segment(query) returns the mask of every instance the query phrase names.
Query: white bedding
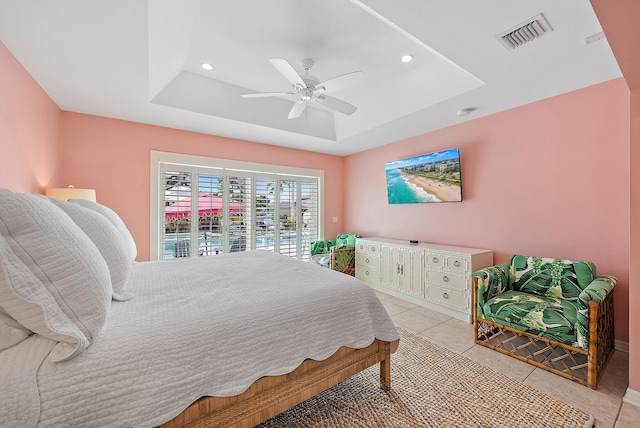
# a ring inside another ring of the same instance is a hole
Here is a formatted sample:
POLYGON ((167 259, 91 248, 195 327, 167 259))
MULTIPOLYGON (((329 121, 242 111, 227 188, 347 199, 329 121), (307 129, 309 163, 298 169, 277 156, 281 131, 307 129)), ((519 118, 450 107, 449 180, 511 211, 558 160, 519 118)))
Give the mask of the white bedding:
POLYGON ((342 346, 361 348, 370 344, 375 338, 387 341, 398 340, 399 334, 379 300, 366 284, 349 276, 270 252, 252 251, 211 257, 137 263, 132 270, 129 282, 136 298, 125 302, 112 301, 105 327, 89 348, 70 360, 57 363, 49 362, 46 357, 54 342, 36 335, 0 353, 0 421, 9 422, 9 426, 152 427, 170 420, 201 396, 230 396, 240 393, 261 376, 289 373, 305 359, 324 360, 342 346))

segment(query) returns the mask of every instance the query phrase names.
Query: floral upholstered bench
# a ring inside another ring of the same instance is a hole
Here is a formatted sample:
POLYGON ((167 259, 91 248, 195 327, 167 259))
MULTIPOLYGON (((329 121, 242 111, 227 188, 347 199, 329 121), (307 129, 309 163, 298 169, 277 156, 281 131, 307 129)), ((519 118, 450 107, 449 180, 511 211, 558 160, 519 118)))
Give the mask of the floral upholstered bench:
POLYGON ((476 310, 474 318, 475 342, 596 389, 599 377, 614 348, 614 331, 612 290, 617 280, 611 276, 596 276, 596 267, 592 262, 512 255, 507 263, 486 268, 473 273, 474 281, 474 306, 476 310))

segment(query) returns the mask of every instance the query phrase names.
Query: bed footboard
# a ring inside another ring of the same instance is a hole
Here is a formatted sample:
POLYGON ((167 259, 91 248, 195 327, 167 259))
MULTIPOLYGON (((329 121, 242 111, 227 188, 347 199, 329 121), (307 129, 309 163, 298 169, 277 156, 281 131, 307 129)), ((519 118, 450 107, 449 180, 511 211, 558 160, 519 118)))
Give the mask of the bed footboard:
POLYGON ((281 376, 264 377, 256 381, 242 394, 231 397, 202 397, 174 419, 161 426, 164 428, 189 427, 252 427, 294 406, 343 381, 357 373, 375 364, 380 362, 380 387, 387 390, 391 387, 390 368, 390 354, 396 351, 399 341, 385 342, 376 339, 372 344, 365 348, 355 349, 343 347, 327 359, 322 361, 306 360, 292 372, 281 376))

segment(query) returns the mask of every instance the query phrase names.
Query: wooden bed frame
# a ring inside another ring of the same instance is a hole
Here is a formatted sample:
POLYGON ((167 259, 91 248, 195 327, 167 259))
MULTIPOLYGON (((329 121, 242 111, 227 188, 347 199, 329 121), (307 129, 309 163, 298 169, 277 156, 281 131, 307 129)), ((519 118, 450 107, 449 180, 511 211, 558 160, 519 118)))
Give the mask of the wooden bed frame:
POLYGON ((375 339, 367 348, 357 349, 342 347, 330 357, 322 361, 306 360, 292 372, 281 376, 265 377, 257 380, 242 394, 230 397, 203 397, 192 404, 174 419, 162 425, 163 428, 192 427, 252 427, 298 404, 343 381, 357 373, 379 362, 380 366, 380 387, 388 391, 391 385, 390 372, 390 356, 397 348, 400 341, 386 342, 375 339))

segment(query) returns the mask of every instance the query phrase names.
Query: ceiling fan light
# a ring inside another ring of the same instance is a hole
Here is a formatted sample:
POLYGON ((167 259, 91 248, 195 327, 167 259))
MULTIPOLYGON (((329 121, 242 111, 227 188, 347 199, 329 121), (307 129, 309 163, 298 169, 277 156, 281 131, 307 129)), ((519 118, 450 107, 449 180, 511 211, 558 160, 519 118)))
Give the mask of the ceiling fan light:
POLYGON ((203 62, 202 64, 201 62, 201 67, 205 70, 210 71, 214 68, 212 64, 207 62, 203 62))
POLYGON ((413 60, 414 56, 410 54, 405 54, 407 55, 402 56, 401 60, 403 63, 407 63, 413 60))

